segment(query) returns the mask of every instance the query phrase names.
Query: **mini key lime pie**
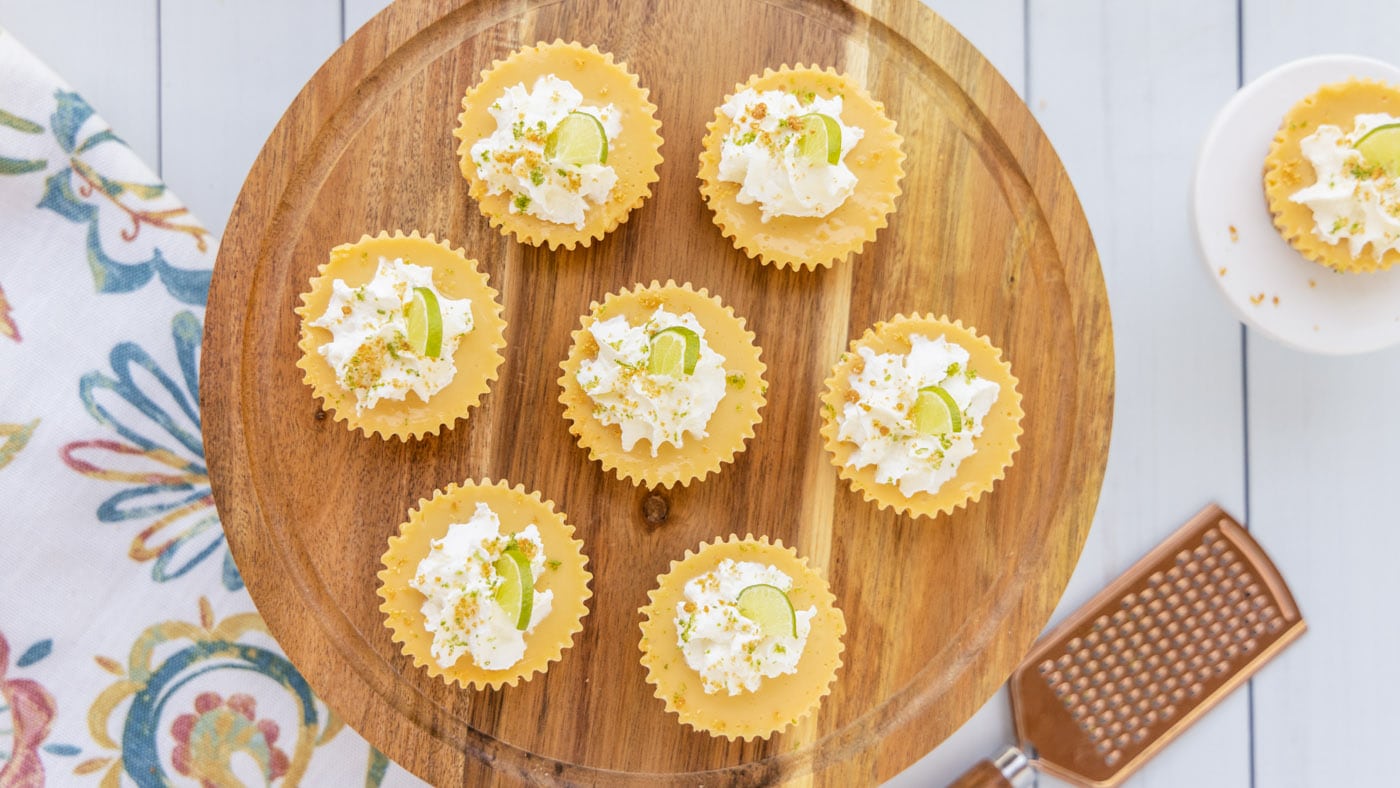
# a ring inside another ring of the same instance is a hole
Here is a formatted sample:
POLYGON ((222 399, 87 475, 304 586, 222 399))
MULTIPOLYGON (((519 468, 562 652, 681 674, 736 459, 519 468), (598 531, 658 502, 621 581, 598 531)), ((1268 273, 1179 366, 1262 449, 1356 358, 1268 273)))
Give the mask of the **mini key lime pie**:
POLYGON ((383 556, 379 592, 387 625, 406 655, 430 674, 464 686, 498 688, 543 671, 572 644, 573 635, 581 630, 591 581, 581 543, 573 538, 573 529, 548 501, 518 485, 470 481, 438 491, 412 511, 383 556))
POLYGON ((766 738, 813 712, 828 693, 841 660, 845 622, 824 579, 781 542, 733 536, 702 545, 672 565, 649 596, 650 603, 642 609, 642 662, 659 699, 687 725, 730 739, 766 738))
POLYGON ((829 265, 861 250, 885 224, 899 194, 903 160, 902 141, 882 107, 851 79, 834 71, 802 66, 769 70, 738 87, 717 110, 715 120, 709 124, 700 159, 701 191, 723 233, 749 256, 780 267, 809 268, 829 265))
POLYGON ((496 377, 504 345, 502 308, 478 265, 448 243, 414 234, 383 234, 334 248, 295 310, 302 320, 299 367, 325 410, 364 432, 407 439, 435 433, 465 417, 496 377))
POLYGON ((1022 414, 1016 379, 996 348, 962 322, 917 315, 907 317, 901 315, 866 332, 836 364, 822 398, 822 435, 841 476, 870 501, 913 516, 933 517, 979 499, 1004 473, 1018 447, 1022 414))
POLYGON ((1265 162, 1265 191, 1276 226, 1286 239, 1307 258, 1341 272, 1360 272, 1386 269, 1400 260, 1400 88, 1375 81, 1354 80, 1325 86, 1293 107, 1284 118, 1265 162))
POLYGON ((550 248, 587 246, 621 224, 650 194, 650 185, 657 180, 661 141, 654 107, 635 75, 596 48, 558 42, 521 49, 483 73, 479 84, 466 93, 457 131, 462 172, 470 184, 470 193, 491 223, 525 243, 537 246, 548 243, 550 248))
POLYGON ((753 435, 766 394, 765 371, 753 334, 745 329, 743 320, 705 291, 669 282, 665 286, 655 283, 609 295, 582 319, 560 379, 565 414, 580 445, 605 467, 638 485, 668 487, 717 472, 739 452, 753 435))

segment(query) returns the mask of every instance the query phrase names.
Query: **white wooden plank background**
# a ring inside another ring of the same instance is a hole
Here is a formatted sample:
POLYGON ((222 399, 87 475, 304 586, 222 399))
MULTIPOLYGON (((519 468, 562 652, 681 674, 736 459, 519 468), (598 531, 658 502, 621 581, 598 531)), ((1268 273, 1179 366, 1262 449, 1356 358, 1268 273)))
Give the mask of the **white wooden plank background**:
MULTIPOLYGON (((1311 626, 1311 633, 1134 777, 1133 786, 1322 786, 1396 783, 1386 755, 1400 729, 1393 710, 1400 706, 1400 683, 1384 680, 1400 652, 1400 626, 1392 605, 1400 596, 1394 558, 1400 550, 1400 494, 1392 448, 1400 444, 1400 416, 1388 401, 1400 392, 1400 349, 1345 360, 1300 355, 1242 329, 1219 298, 1199 262, 1187 214, 1189 176, 1201 137, 1212 116, 1240 83, 1294 57, 1347 51, 1396 61, 1400 3, 1346 0, 926 0, 979 47, 1027 100, 1059 152, 1080 194, 1098 243, 1113 309, 1117 362, 1115 427, 1106 482, 1094 530, 1055 619, 1068 614, 1208 501, 1217 500, 1248 522, 1287 577, 1311 626)), ((267 134, 297 91, 336 46, 386 4, 383 0, 0 0, 0 22, 87 97, 214 230, 221 231, 244 176, 267 134)), ((977 759, 1013 739, 1004 691, 947 742, 892 782, 902 786, 942 784, 977 759)))
MULTIPOLYGON (((1400 551, 1400 484, 1396 484, 1396 447, 1400 445, 1400 413, 1388 406, 1400 391, 1400 347, 1355 359, 1318 358, 1288 350, 1251 331, 1247 339, 1250 453, 1250 509, 1255 530, 1284 570, 1312 629, 1278 665, 1255 680, 1254 734, 1257 784, 1269 786, 1380 785, 1400 782, 1384 755, 1395 749, 1400 683, 1391 680, 1400 652, 1400 575, 1394 559, 1400 551)), ((1244 0, 1242 63, 1246 81, 1290 60, 1311 54, 1346 52, 1399 61, 1400 4, 1339 0, 1315 7, 1295 0, 1244 0)))

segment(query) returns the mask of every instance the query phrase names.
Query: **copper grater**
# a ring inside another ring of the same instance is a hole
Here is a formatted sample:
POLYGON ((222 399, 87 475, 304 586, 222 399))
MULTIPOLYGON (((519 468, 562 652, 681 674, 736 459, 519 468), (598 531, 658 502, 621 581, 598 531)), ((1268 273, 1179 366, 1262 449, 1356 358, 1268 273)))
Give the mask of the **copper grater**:
POLYGON ((1281 575, 1244 528, 1217 506, 1210 505, 1040 641, 1009 680, 1015 731, 1023 745, 979 764, 952 785, 964 788, 1023 785, 1034 767, 1081 786, 1116 786, 1300 635, 1307 628, 1281 575))

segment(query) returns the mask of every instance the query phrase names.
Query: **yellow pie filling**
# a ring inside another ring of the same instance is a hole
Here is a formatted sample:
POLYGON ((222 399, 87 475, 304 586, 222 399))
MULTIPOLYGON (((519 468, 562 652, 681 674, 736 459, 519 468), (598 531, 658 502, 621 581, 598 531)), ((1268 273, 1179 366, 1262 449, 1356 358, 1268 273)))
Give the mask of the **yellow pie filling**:
POLYGON ((466 93, 456 131, 461 170, 483 215, 505 235, 514 235, 518 241, 535 246, 548 244, 551 249, 586 247, 618 226, 650 196, 650 185, 658 180, 657 167, 661 164, 659 128, 655 107, 648 99, 649 91, 641 87, 637 76, 595 47, 557 41, 520 49, 482 73, 480 82, 466 93), (604 203, 588 207, 583 228, 552 222, 521 212, 512 212, 511 203, 515 196, 507 192, 491 195, 469 154, 473 145, 497 130, 497 121, 488 110, 507 88, 522 83, 527 89, 545 75, 553 75, 572 84, 582 95, 585 104, 615 106, 621 114, 621 132, 608 146, 607 165, 614 169, 618 178, 604 203))
POLYGON ((574 529, 549 501, 543 501, 537 492, 526 493, 522 485, 511 487, 504 482, 469 481, 436 491, 431 499, 422 499, 391 539, 381 560, 378 595, 383 599, 380 609, 395 642, 401 644, 402 652, 431 675, 466 688, 499 688, 547 671, 549 662, 557 661, 581 628, 591 593, 582 542, 573 538, 574 529), (433 540, 443 537, 451 524, 468 522, 478 503, 486 503, 499 518, 501 534, 517 533, 533 523, 537 527, 544 552, 550 560, 541 577, 535 579, 535 588, 553 592, 552 610, 526 635, 525 656, 506 670, 487 670, 476 665, 468 652, 448 668, 441 667, 432 655, 433 636, 426 628, 421 610, 426 597, 410 585, 421 561, 431 552, 433 540))
POLYGON ((1019 445, 1023 412, 1015 376, 997 348, 971 328, 945 318, 915 314, 910 317, 901 315, 877 324, 852 344, 833 369, 821 398, 822 436, 840 475, 869 502, 915 517, 934 517, 979 500, 1010 467, 1019 445), (932 493, 921 491, 911 496, 904 495, 897 485, 878 482, 874 465, 855 467, 848 464, 857 446, 838 438, 839 428, 838 415, 847 403, 859 399, 850 382, 864 362, 857 350, 865 346, 877 353, 907 354, 911 349, 910 336, 921 335, 931 339, 941 336, 969 352, 968 368, 1000 385, 998 398, 983 420, 983 432, 974 439, 975 452, 960 463, 954 476, 932 493))
POLYGON ((683 485, 717 471, 744 449, 761 418, 759 412, 766 402, 765 368, 753 335, 731 309, 706 292, 669 281, 664 285, 654 283, 607 295, 601 304, 594 302, 590 313, 582 318, 582 327, 573 332, 573 344, 562 366, 560 401, 579 445, 605 468, 637 485, 670 487, 678 482, 683 485), (623 448, 622 429, 615 424, 605 424, 594 415, 595 403, 578 380, 583 360, 597 358, 599 349, 589 329, 596 323, 622 314, 632 326, 644 324, 661 307, 671 313, 692 313, 705 330, 705 341, 724 358, 725 392, 706 425, 704 438, 687 433, 681 446, 665 441, 654 447, 645 439, 639 440, 630 451, 623 448))
POLYGON ((496 291, 489 286, 487 276, 460 250, 431 236, 422 237, 415 231, 410 235, 381 233, 376 237, 365 235, 357 242, 332 248, 328 262, 320 266, 296 310, 301 320, 299 369, 326 411, 367 435, 374 433, 386 439, 392 436, 403 440, 436 433, 466 416, 485 394, 503 359, 505 324, 496 291), (457 370, 449 383, 425 401, 411 390, 401 399, 383 399, 357 413, 357 396, 345 387, 319 349, 333 339, 329 329, 311 325, 326 312, 334 280, 342 280, 353 289, 373 279, 382 257, 432 268, 432 284, 445 298, 470 299, 474 327, 463 336, 452 356, 457 370))
POLYGON ((1287 241, 1306 258, 1341 272, 1361 272, 1381 270, 1400 262, 1400 253, 1390 248, 1378 256, 1369 244, 1354 258, 1346 243, 1328 243, 1315 233, 1315 219, 1311 207, 1290 199, 1295 193, 1317 183, 1316 171, 1301 151, 1300 143, 1324 125, 1334 125, 1346 132, 1352 131, 1356 115, 1378 113, 1400 117, 1400 89, 1380 82, 1354 79, 1346 82, 1324 86, 1292 107, 1284 117, 1264 163, 1264 189, 1275 226, 1287 241))
POLYGON ((883 105, 847 77, 833 70, 799 65, 792 69, 785 65, 776 71, 769 69, 736 88, 726 101, 747 89, 758 91, 779 90, 797 94, 812 93, 826 98, 843 97, 842 124, 861 128, 865 135, 843 159, 857 179, 855 190, 838 208, 823 217, 776 216, 764 224, 761 209, 757 203, 742 204, 737 201, 740 184, 718 180, 722 143, 734 123, 720 107, 708 128, 700 158, 701 192, 724 235, 731 238, 736 248, 766 264, 792 269, 827 267, 860 251, 886 224, 899 194, 903 168, 902 140, 893 121, 886 117, 883 105))
POLYGON ((658 578, 658 586, 649 593, 650 604, 642 608, 641 662, 647 670, 647 681, 655 686, 655 694, 685 725, 731 739, 766 738, 814 712, 829 692, 841 662, 846 625, 825 580, 791 549, 774 540, 732 535, 700 546, 697 552, 686 551, 684 559, 671 562, 669 571, 658 578), (687 664, 679 644, 679 634, 675 622, 677 605, 685 601, 685 583, 715 568, 726 558, 736 561, 750 561, 773 566, 794 579, 788 597, 796 610, 815 606, 817 611, 795 673, 763 678, 758 690, 731 695, 721 691, 712 694, 704 693, 700 676, 687 664))

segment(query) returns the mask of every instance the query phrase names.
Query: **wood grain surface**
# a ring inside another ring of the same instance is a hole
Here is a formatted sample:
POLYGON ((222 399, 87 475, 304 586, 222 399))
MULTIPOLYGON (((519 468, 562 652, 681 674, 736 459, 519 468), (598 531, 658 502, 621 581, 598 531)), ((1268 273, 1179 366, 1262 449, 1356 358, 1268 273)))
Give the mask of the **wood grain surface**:
POLYGON ((490 781, 756 783, 811 776, 824 785, 884 780, 933 747, 973 713, 1011 671, 1051 613, 1083 545, 1102 481, 1111 418, 1112 344, 1103 279, 1079 203, 1050 145, 1011 88, 955 30, 913 0, 858 7, 822 0, 720 0, 698 3, 403 0, 370 22, 318 72, 278 124, 245 182, 221 249, 207 319, 203 367, 204 427, 215 494, 232 549, 261 613, 310 683, 349 723, 401 764, 438 785, 490 781), (595 577, 592 610, 574 648, 543 677, 500 691, 464 692, 429 678, 396 651, 377 609, 374 573, 388 536, 418 499, 449 482, 485 476, 510 479, 553 499, 579 530, 595 577), (500 380, 464 427, 409 445, 366 438, 319 414, 296 368, 296 298, 332 245, 383 229, 421 230, 447 237, 481 260, 505 304, 508 346, 500 380), (491 229, 467 197, 450 136, 461 96, 483 68, 520 45, 558 37, 597 44, 631 64, 658 105, 666 158, 653 198, 617 231, 589 249, 556 253, 519 246, 491 229), (574 445, 558 406, 555 368, 589 302, 635 282, 671 278, 707 287, 749 320, 770 371, 769 403, 750 449, 716 479, 650 494, 604 473, 574 445), (906 141, 905 194, 873 249, 830 270, 800 274, 757 265, 733 250, 710 221, 694 177, 704 123, 734 84, 781 62, 821 63, 848 72, 884 103, 906 141), (767 742, 731 743, 680 727, 642 681, 637 611, 658 574, 687 548, 728 531, 781 537, 826 574, 847 621, 846 663, 819 714, 767 742), (975 326, 1003 348, 1022 384, 1026 434, 1006 481, 972 508, 930 523, 879 512, 838 481, 819 444, 817 398, 822 378, 849 339, 880 318, 914 310, 949 314, 975 326))

